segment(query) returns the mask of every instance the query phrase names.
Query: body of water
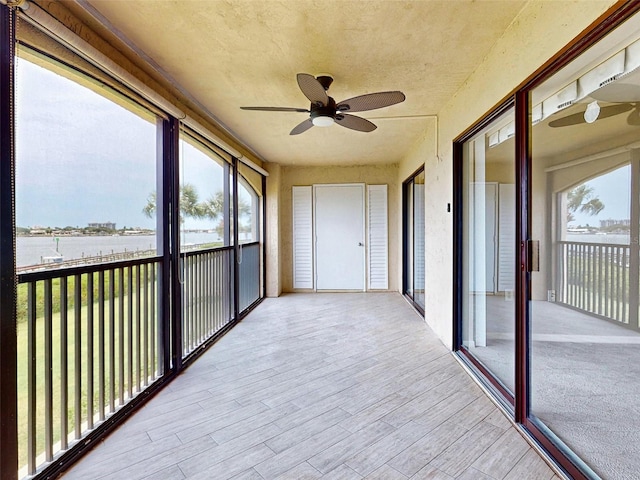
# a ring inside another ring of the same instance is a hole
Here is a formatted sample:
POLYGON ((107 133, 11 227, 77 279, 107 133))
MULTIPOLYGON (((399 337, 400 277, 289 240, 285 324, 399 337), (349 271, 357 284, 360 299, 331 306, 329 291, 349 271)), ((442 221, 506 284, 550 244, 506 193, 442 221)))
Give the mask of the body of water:
MULTIPOLYGON (((156 250, 156 235, 125 235, 121 236, 63 236, 57 237, 47 236, 17 237, 17 267, 41 264, 45 257, 54 257, 61 255, 64 260, 70 260, 115 253, 152 250, 156 250)), ((221 241, 217 233, 186 233, 182 234, 181 240, 183 245, 192 245, 213 243, 221 241)))
MULTIPOLYGON (((17 267, 41 264, 44 257, 53 257, 60 255, 66 260, 80 259, 86 257, 105 255, 116 253, 149 250, 154 250, 156 246, 156 235, 127 235, 122 236, 69 236, 53 237, 49 236, 17 237, 17 267)), ((568 234, 565 240, 576 242, 621 244, 629 244, 629 235, 619 234, 609 234, 605 235, 593 234, 568 234)), ((184 233, 181 238, 182 246, 214 243, 222 241, 216 233, 197 232, 199 233, 184 233)))

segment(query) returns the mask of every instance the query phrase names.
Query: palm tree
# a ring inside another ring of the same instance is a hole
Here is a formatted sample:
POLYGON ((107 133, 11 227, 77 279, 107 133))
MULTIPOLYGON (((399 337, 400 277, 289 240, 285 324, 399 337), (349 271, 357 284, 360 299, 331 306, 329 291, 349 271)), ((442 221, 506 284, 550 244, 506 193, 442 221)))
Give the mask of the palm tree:
POLYGON ((224 195, 222 191, 218 191, 209 197, 203 204, 203 211, 206 218, 209 218, 215 221, 222 214, 224 206, 224 195))
POLYGON ((147 204, 143 209, 142 211, 146 217, 151 218, 153 218, 154 215, 156 210, 156 200, 157 202, 156 192, 153 192, 148 195, 147 200, 147 204))
MULTIPOLYGON (((206 203, 199 202, 199 196, 194 186, 188 183, 186 183, 180 186, 180 196, 179 203, 181 222, 184 218, 189 217, 199 219, 209 217, 212 213, 206 203)), ((157 197, 156 192, 151 192, 147 198, 147 203, 142 211, 148 218, 152 218, 156 211, 157 197)))
MULTIPOLYGON (((186 183, 180 186, 180 224, 186 217, 198 219, 207 218, 217 223, 216 230, 220 236, 224 236, 225 220, 223 215, 224 209, 224 193, 221 191, 217 191, 204 202, 200 202, 198 194, 194 186, 189 183, 186 183)), ((244 198, 238 197, 238 232, 251 232, 251 206, 244 198)), ((149 218, 153 218, 156 212, 156 205, 157 201, 156 192, 151 192, 147 198, 147 203, 141 211, 149 218)))
MULTIPOLYGON (((181 219, 188 217, 198 219, 208 218, 214 221, 218 219, 222 214, 224 207, 224 192, 218 191, 210 196, 206 201, 200 203, 198 193, 192 184, 186 183, 180 186, 180 199, 179 206, 181 219)), ((148 218, 152 218, 156 211, 156 207, 157 199, 156 192, 151 192, 147 199, 147 204, 142 211, 148 218)), ((238 217, 245 217, 251 214, 251 208, 244 199, 239 198, 238 209, 238 217)))
POLYGON ((189 217, 199 219, 206 217, 206 210, 205 205, 199 202, 199 196, 194 186, 185 182, 180 188, 180 194, 179 205, 181 217, 189 217))
POLYGON ((574 214, 576 212, 584 213, 592 216, 596 215, 606 207, 601 200, 595 196, 593 187, 591 187, 586 184, 582 184, 569 191, 567 195, 567 222, 571 222, 575 219, 574 214))

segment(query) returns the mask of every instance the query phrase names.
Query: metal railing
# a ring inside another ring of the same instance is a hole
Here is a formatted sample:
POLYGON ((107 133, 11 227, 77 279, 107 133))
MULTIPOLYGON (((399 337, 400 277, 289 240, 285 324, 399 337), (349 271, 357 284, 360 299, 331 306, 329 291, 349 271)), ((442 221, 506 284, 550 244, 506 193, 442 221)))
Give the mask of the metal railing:
POLYGON ((240 245, 239 262, 239 299, 240 313, 249 307, 260 298, 260 245, 258 241, 251 243, 240 245))
POLYGON ((181 253, 182 261, 181 276, 183 301, 182 330, 182 354, 183 358, 187 356, 233 320, 233 292, 232 271, 233 247, 222 247, 211 249, 186 252, 181 253))
POLYGON ((628 325, 630 312, 630 300, 637 292, 630 295, 630 246, 621 244, 589 243, 561 241, 558 245, 558 280, 559 290, 558 301, 574 308, 628 325))
POLYGON ((125 405, 162 375, 163 358, 160 321, 161 311, 159 289, 161 257, 154 257, 122 262, 20 274, 18 280, 18 407, 20 465, 24 465, 19 476, 31 475, 76 443, 102 422, 125 405))
MULTIPOLYGON (((167 334, 162 328, 162 312, 170 302, 160 294, 162 256, 128 261, 22 273, 18 275, 18 405, 20 478, 36 474, 83 439, 139 394, 162 380, 165 355, 162 345, 167 334)), ((182 252, 179 276, 182 299, 181 330, 183 359, 234 322, 234 247, 217 248, 182 252)), ((238 258, 239 294, 240 312, 246 309, 260 299, 260 243, 242 245, 238 258)))

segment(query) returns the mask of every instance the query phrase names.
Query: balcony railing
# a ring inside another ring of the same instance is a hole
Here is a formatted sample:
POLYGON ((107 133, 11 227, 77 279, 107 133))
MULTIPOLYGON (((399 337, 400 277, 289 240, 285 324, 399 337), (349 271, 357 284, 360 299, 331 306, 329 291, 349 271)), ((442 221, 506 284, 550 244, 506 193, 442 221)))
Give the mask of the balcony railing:
POLYGON ((260 298, 260 246, 259 242, 240 245, 238 257, 239 269, 239 298, 240 312, 244 311, 260 298))
POLYGON ((19 274, 18 281, 18 378, 19 463, 24 466, 20 476, 31 475, 83 438, 86 434, 126 404, 162 375, 162 362, 159 296, 160 256, 123 262, 19 274))
POLYGON ((182 270, 181 275, 183 298, 182 337, 183 341, 182 350, 183 359, 232 321, 233 315, 233 284, 230 280, 232 276, 233 246, 211 249, 194 251, 182 253, 182 270))
POLYGON ((630 245, 560 241, 558 245, 558 269, 559 289, 557 301, 577 309, 615 321, 629 326, 632 309, 638 307, 630 305, 630 299, 637 297, 637 291, 630 295, 630 288, 633 284, 630 277, 630 266, 631 254, 630 245))
MULTIPOLYGON (((167 295, 161 295, 162 256, 125 261, 37 271, 18 274, 18 405, 20 478, 36 474, 78 443, 148 388, 162 383, 168 353, 163 350, 169 333, 163 330, 163 312, 168 312, 170 301, 167 295)), ((234 308, 234 247, 224 247, 182 252, 178 287, 182 296, 182 312, 180 322, 183 359, 197 354, 196 350, 229 327, 236 319, 234 308)), ((260 299, 260 243, 242 245, 238 254, 239 312, 243 312, 260 299)))

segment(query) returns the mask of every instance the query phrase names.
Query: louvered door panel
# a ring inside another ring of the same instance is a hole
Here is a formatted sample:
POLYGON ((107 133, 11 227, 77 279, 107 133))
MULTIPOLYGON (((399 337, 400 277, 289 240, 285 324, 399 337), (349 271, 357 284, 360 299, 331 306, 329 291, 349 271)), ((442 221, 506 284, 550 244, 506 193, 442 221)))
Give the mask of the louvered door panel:
POLYGON ((313 227, 312 204, 312 186, 293 186, 293 193, 293 288, 300 289, 313 289, 313 227))
POLYGON ((515 185, 511 184, 499 184, 498 205, 498 291, 502 292, 515 289, 515 185))
POLYGON ((367 187, 368 205, 368 277, 369 281, 368 288, 372 290, 377 289, 388 290, 388 238, 387 185, 370 185, 367 187))

